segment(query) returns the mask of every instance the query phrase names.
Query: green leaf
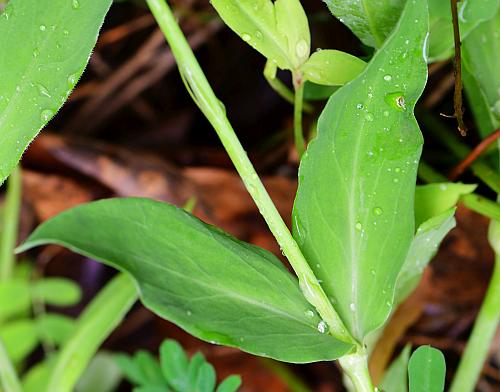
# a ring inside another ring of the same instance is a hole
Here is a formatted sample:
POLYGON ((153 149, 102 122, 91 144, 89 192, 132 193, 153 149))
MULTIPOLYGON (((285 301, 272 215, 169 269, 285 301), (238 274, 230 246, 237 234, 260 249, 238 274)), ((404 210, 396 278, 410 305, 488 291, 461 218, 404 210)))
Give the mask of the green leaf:
POLYGON ((306 81, 304 85, 304 99, 307 101, 314 101, 325 100, 329 98, 334 92, 338 90, 339 86, 327 86, 321 85, 306 81))
POLYGON ((455 227, 456 223, 454 218, 455 208, 451 208, 443 213, 428 220, 420 225, 412 242, 404 264, 398 278, 395 299, 395 303, 400 303, 415 289, 419 282, 424 269, 436 253, 439 245, 450 230, 455 227))
MULTIPOLYGON (((475 80, 480 96, 485 101, 481 102, 473 101, 473 110, 477 110, 475 106, 484 107, 486 104, 490 117, 490 125, 481 127, 481 133, 483 138, 490 134, 496 129, 500 127, 500 74, 497 69, 500 63, 500 39, 498 39, 500 32, 500 9, 489 21, 482 23, 475 29, 470 34, 464 41, 462 46, 464 66, 471 77, 475 80)), ((467 89, 470 84, 465 84, 467 89)))
POLYGON ((411 347, 410 345, 406 345, 400 354, 392 363, 385 373, 382 382, 379 387, 379 390, 383 391, 392 392, 408 392, 408 363, 410 355, 411 347))
POLYGON ((444 389, 444 382, 446 367, 445 360, 443 354, 438 350, 429 346, 421 346, 413 353, 409 361, 408 369, 409 377, 409 388, 410 392, 442 392, 444 389))
POLYGON ((81 299, 81 288, 74 282, 65 278, 44 278, 33 283, 32 288, 32 295, 35 301, 36 300, 42 301, 48 305, 61 306, 71 306, 77 304, 81 299))
POLYGON ((4 343, 8 355, 14 364, 17 364, 24 360, 36 347, 39 341, 36 326, 33 320, 23 319, 10 322, 0 328, 0 337, 4 343))
POLYGON ((200 392, 213 392, 216 384, 216 374, 214 369, 212 365, 206 362, 200 366, 196 383, 195 391, 200 392))
POLYGON ((155 357, 148 352, 142 350, 137 352, 134 356, 134 362, 140 372, 142 376, 142 380, 140 384, 145 385, 156 385, 161 386, 166 384, 159 364, 155 357))
POLYGON ((228 377, 220 384, 216 390, 216 392, 236 392, 241 385, 241 377, 234 375, 228 377))
POLYGON ((1 55, 0 60, 0 99, 0 185, 16 165, 24 151, 40 130, 61 107, 84 70, 105 15, 111 4, 112 0, 39 0, 34 2, 30 0, 10 0, 4 12, 0 17, 0 51, 1 55))
POLYGON ((334 86, 343 85, 349 82, 358 76, 366 67, 366 63, 360 59, 347 53, 335 50, 323 50, 314 52, 301 69, 305 79, 314 83, 322 85, 334 86))
POLYGON ((199 371, 202 365, 202 364, 206 362, 205 358, 202 353, 198 352, 191 358, 191 359, 189 364, 187 378, 188 376, 188 390, 194 390, 196 386, 199 371))
POLYGON ((60 346, 67 342, 75 330, 75 321, 71 318, 59 314, 50 313, 41 315, 35 320, 38 333, 40 340, 48 342, 52 345, 60 346))
POLYGON ((24 375, 22 379, 22 390, 25 392, 38 392, 45 391, 49 380, 51 370, 52 370, 54 363, 55 356, 38 363, 31 368, 24 375))
POLYGON ((431 184, 417 186, 415 193, 415 223, 417 227, 421 225, 424 222, 448 210, 456 205, 460 197, 471 193, 476 189, 477 185, 473 184, 453 183, 433 183, 431 184))
MULTIPOLYGON (((96 354, 83 374, 75 388, 75 392, 110 392, 115 391, 121 380, 121 373, 114 359, 114 355, 108 352, 102 351, 96 354)), ((167 392, 164 389, 163 392, 167 392)))
POLYGON ((125 271, 133 276, 140 288, 141 299, 146 306, 162 317, 174 322, 196 337, 221 344, 238 347, 251 353, 292 362, 306 362, 335 359, 351 349, 350 345, 339 342, 331 336, 317 331, 320 320, 303 296, 295 279, 274 255, 257 247, 243 243, 215 228, 205 224, 186 212, 173 206, 146 199, 129 198, 105 200, 76 207, 46 222, 33 233, 21 250, 43 244, 56 243, 125 271), (83 226, 94 229, 82 231, 83 226))
POLYGON ((12 279, 0 283, 0 323, 10 318, 21 315, 27 314, 31 308, 31 300, 29 283, 27 281, 16 279, 12 279))
POLYGON ((292 70, 296 69, 307 60, 310 50, 310 36, 307 18, 299 0, 276 0, 273 4, 272 0, 241 0, 237 1, 227 0, 212 0, 211 3, 225 23, 245 41, 267 58, 274 62, 279 68, 292 70))
MULTIPOLYGON (((439 0, 429 0, 429 6, 430 18, 429 55, 430 61, 436 61, 445 59, 452 56, 454 43, 453 36, 453 29, 450 2, 439 0)), ((500 0, 468 0, 458 2, 458 10, 460 33, 461 39, 465 40, 468 35, 477 27, 480 22, 490 19, 500 7, 500 0)))
POLYGON ((171 340, 164 341, 160 347, 160 355, 161 369, 165 378, 170 386, 171 386, 176 390, 187 390, 188 373, 189 361, 183 349, 178 342, 171 340))
POLYGON ((288 56, 291 60, 295 68, 305 63, 310 54, 310 35, 307 17, 303 8, 299 0, 275 0, 274 4, 276 17, 276 24, 278 32, 284 37, 287 45, 288 52, 288 56))
POLYGON ((343 23, 366 45, 377 48, 381 46, 392 31, 398 20, 405 4, 405 0, 324 0, 331 12, 336 17, 343 23))
POLYGON ((137 299, 137 290, 133 282, 128 276, 121 274, 112 279, 87 306, 76 322, 75 330, 70 339, 59 352, 50 375, 46 392, 68 392, 73 391, 74 387, 102 343, 121 321, 137 299))
POLYGON ((414 228, 413 205, 417 168, 422 146, 422 137, 413 114, 413 108, 425 85, 427 69, 424 53, 424 45, 427 29, 427 14, 426 1, 409 1, 395 32, 376 54, 363 73, 356 79, 338 90, 329 100, 319 120, 318 135, 310 144, 301 162, 299 173, 299 185, 293 213, 294 236, 315 273, 347 327, 358 339, 362 339, 371 331, 382 325, 390 313, 396 281, 411 243, 414 228))

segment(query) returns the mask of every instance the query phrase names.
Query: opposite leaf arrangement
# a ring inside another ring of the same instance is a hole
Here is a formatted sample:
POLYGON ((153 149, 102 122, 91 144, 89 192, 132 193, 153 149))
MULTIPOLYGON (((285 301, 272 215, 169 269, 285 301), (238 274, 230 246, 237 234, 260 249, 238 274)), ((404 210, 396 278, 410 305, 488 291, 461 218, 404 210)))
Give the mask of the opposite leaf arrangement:
MULTIPOLYGON (((120 275, 123 297, 120 316, 138 293, 144 306, 201 339, 281 361, 297 363, 337 360, 348 378, 347 387, 357 391, 375 391, 368 370, 368 358, 376 338, 394 310, 416 287, 424 270, 445 235, 455 226, 454 214, 457 201, 471 194, 476 186, 443 182, 416 187, 416 180, 423 141, 413 110, 426 85, 429 47, 431 59, 447 57, 453 44, 442 21, 448 18, 433 1, 366 2, 365 8, 353 1, 327 0, 328 8, 366 44, 377 49, 368 64, 349 54, 333 50, 312 51, 308 20, 299 0, 212 0, 212 4, 226 24, 267 59, 265 74, 273 88, 295 105, 294 115, 295 143, 300 156, 299 181, 292 217, 292 234, 286 227, 255 171, 185 39, 170 9, 163 0, 146 0, 171 48, 188 91, 215 129, 246 186, 296 274, 292 275, 271 252, 238 240, 175 206, 147 199, 133 198, 102 200, 71 209, 39 226, 17 252, 46 244, 58 244, 116 268, 134 279, 120 275), (305 85, 341 86, 328 100, 318 122, 317 134, 304 151, 302 119, 305 85), (276 79, 277 68, 292 72, 294 94, 276 79), (447 39, 435 38, 436 30, 447 39)), ((14 72, 7 56, 0 58, 0 70, 8 70, 12 77, 0 82, 0 173, 2 182, 20 158, 19 139, 25 148, 41 126, 59 109, 81 73, 111 1, 43 1, 44 14, 26 0, 11 0, 0 22, 0 37, 24 29, 37 39, 28 41, 18 59, 24 65, 14 72), (86 41, 80 52, 69 54, 73 39, 86 41), (63 28, 79 15, 78 31, 63 28), (56 80, 68 73, 68 84, 64 90, 56 80), (68 42, 54 52, 51 47, 54 40, 68 42), (53 70, 58 58, 71 58, 53 70), (11 131, 14 126, 24 130, 22 135, 11 131), (28 108, 38 116, 26 115, 28 108), (37 23, 47 16, 48 23, 37 23)), ((407 348, 390 368, 379 387, 389 391, 443 391, 445 364, 439 351, 423 346, 410 357, 407 348)), ((162 365, 163 381, 174 391, 212 391, 216 385, 213 371, 197 356, 189 363, 181 349, 171 342, 165 342, 160 352, 178 365, 175 369, 162 365), (199 382, 187 376, 193 365, 205 369, 207 385, 184 389, 176 385, 182 372, 182 382, 199 382)), ((478 1, 461 5, 463 29, 474 38, 473 28, 488 18, 478 1)), ((218 391, 237 390, 239 382, 232 380, 219 386, 218 391)), ((129 359, 122 359, 122 367, 129 369, 129 376, 139 382, 129 359)), ((50 391, 70 391, 70 386, 58 388, 53 377, 50 391)), ((1 45, 5 53, 13 52, 12 41, 1 45)), ((59 361, 59 372, 64 373, 64 362, 59 361)), ((487 0, 497 9, 498 1, 487 0)))

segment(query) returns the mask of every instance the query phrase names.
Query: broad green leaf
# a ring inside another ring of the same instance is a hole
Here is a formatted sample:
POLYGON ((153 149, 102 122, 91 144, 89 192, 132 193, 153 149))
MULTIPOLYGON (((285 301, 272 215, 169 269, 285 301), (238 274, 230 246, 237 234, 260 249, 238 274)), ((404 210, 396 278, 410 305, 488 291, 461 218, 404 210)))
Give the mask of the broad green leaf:
MULTIPOLYGON (((434 61, 443 60, 452 56, 454 44, 453 35, 453 29, 450 2, 439 0, 429 0, 430 23, 429 50, 429 57, 430 61, 434 61)), ((465 41, 467 37, 478 25, 478 24, 491 18, 499 8, 500 4, 500 0, 463 0, 458 3, 458 13, 461 39, 465 41)))
POLYGON ((366 63, 360 59, 347 53, 335 50, 322 50, 314 53, 301 68, 305 79, 316 84, 334 86, 343 85, 349 82, 358 76, 366 67, 366 63))
POLYGON ((409 381, 409 392, 442 392, 444 389, 444 382, 446 366, 443 354, 438 350, 429 346, 421 346, 413 353, 409 361, 408 367, 409 381))
POLYGON ((50 305, 59 306, 69 306, 77 304, 81 299, 81 289, 76 283, 68 279, 51 277, 52 278, 45 278, 34 282, 31 291, 32 295, 35 300, 40 300, 50 305))
POLYGON ((460 196, 472 193, 476 189, 477 185, 473 184, 453 183, 433 183, 431 184, 417 186, 415 193, 415 225, 418 227, 424 222, 448 210, 456 205, 460 197, 460 196))
POLYGON ((13 363, 17 364, 23 360, 35 349, 39 341, 36 326, 33 320, 23 319, 10 322, 0 328, 0 337, 3 341, 8 354, 13 363))
POLYGON ((343 23, 366 45, 377 48, 381 47, 387 37, 390 35, 400 16, 406 0, 324 0, 331 12, 336 17, 343 23))
POLYGON ((412 242, 407 256, 397 281, 397 285, 395 302, 400 303, 415 289, 419 282, 424 269, 436 253, 439 245, 450 230, 455 227, 456 222, 454 218, 455 208, 451 208, 443 213, 431 218, 420 225, 412 242))
POLYGON ((117 365, 113 354, 103 351, 99 351, 94 357, 78 382, 75 389, 75 392, 110 392, 115 391, 122 378, 120 370, 117 365))
POLYGON ((358 339, 362 339, 371 331, 383 324, 391 310, 396 280, 406 257, 414 232, 413 205, 417 168, 422 146, 422 137, 413 114, 413 108, 425 85, 427 70, 424 54, 424 43, 427 32, 427 7, 424 1, 409 1, 393 34, 376 54, 363 73, 356 79, 338 90, 329 100, 319 120, 318 135, 310 144, 301 162, 299 173, 299 185, 293 213, 294 235, 308 261, 347 327, 358 339))
POLYGON ((12 317, 27 314, 31 308, 31 300, 29 283, 27 281, 16 279, 12 279, 4 282, 0 282, 0 323, 12 317))
POLYGON ((227 0, 212 0, 211 3, 225 23, 245 41, 267 58, 275 63, 279 68, 294 70, 304 63, 310 53, 310 37, 307 19, 299 0, 276 0, 273 4, 272 0, 241 0, 237 1, 227 0))
POLYGON ((166 340, 160 347, 160 359, 162 372, 169 385, 178 390, 187 389, 188 373, 189 361, 184 351, 178 342, 171 340, 166 340))
POLYGON ((53 313, 49 313, 38 316, 35 321, 40 341, 48 342, 52 345, 60 346, 67 342, 73 333, 75 328, 75 321, 67 316, 53 313))
POLYGON ((32 234, 22 249, 26 249, 40 244, 56 243, 125 271, 133 276, 140 288, 141 299, 146 306, 159 315, 177 324, 196 337, 212 342, 240 348, 251 353, 292 362, 306 362, 335 359, 350 350, 351 346, 338 341, 331 336, 318 330, 321 321, 300 292, 297 281, 274 255, 257 247, 239 241, 214 227, 205 224, 186 212, 173 206, 146 199, 107 199, 74 208, 43 224, 32 234), (92 227, 92 230, 81 231, 81 227, 92 227))
POLYGON ((389 392, 408 392, 408 363, 410 355, 411 347, 410 345, 406 345, 400 354, 392 363, 385 373, 382 382, 379 387, 379 390, 389 392))
POLYGON ((216 392, 236 392, 241 385, 242 382, 240 377, 238 376, 233 375, 228 377, 220 384, 216 390, 216 392))
POLYGON ((85 68, 105 15, 111 4, 112 0, 10 0, 4 12, 0 17, 0 76, 0 153, 0 185, 20 160, 21 155, 38 133, 62 106, 85 68))
MULTIPOLYGON (((481 135, 483 138, 500 127, 500 72, 498 72, 500 61, 500 18, 500 9, 489 21, 482 23, 475 29, 471 33, 464 41, 462 47, 464 62, 464 66, 469 74, 474 80, 479 91, 479 97, 472 102, 473 109, 477 114, 477 108, 487 107, 486 112, 489 113, 490 124, 481 126, 481 135), (478 102, 481 98, 483 102, 478 102)), ((466 82, 466 90, 471 86, 466 82)))

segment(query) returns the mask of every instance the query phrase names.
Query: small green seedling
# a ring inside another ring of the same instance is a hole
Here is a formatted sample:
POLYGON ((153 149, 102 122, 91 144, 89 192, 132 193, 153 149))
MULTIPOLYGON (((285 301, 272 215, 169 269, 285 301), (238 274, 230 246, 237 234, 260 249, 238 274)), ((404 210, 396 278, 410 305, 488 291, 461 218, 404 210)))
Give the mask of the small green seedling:
POLYGON ((160 363, 148 351, 138 351, 133 357, 123 354, 118 355, 116 359, 119 366, 127 379, 135 386, 134 392, 205 392, 236 392, 241 384, 241 379, 237 376, 229 376, 216 387, 216 374, 212 365, 208 363, 202 354, 197 352, 190 360, 178 342, 172 340, 165 340, 160 347, 160 363))

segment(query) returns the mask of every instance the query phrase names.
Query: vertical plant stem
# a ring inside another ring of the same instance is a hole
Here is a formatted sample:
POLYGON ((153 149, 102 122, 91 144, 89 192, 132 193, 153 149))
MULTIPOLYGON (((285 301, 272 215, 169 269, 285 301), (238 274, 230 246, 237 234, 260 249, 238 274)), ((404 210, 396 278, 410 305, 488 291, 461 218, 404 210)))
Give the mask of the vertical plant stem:
POLYGON ((22 388, 16 372, 12 363, 9 358, 2 340, 0 339, 0 385, 5 392, 22 392, 22 388))
POLYGON ((500 221, 492 221, 490 225, 489 236, 490 242, 495 252, 495 264, 492 277, 471 334, 461 360, 456 374, 451 387, 450 392, 472 392, 478 380, 485 361, 487 359, 488 351, 499 324, 500 318, 500 221))
POLYGON ((46 392, 72 392, 75 385, 92 358, 102 343, 117 326, 138 298, 138 290, 130 277, 124 274, 119 274, 110 281, 99 293, 85 309, 76 324, 75 332, 59 353, 54 367, 50 375, 46 392))
POLYGON ((368 366, 368 355, 361 350, 356 353, 339 358, 339 362, 344 372, 347 374, 351 381, 356 392, 373 392, 374 390, 369 373, 368 366))
POLYGON ((294 99, 294 136, 295 144, 299 158, 301 158, 305 150, 305 143, 303 134, 302 117, 302 108, 303 102, 304 88, 304 84, 302 80, 302 75, 299 73, 294 73, 293 77, 294 81, 295 96, 294 99))
POLYGON ((213 126, 240 176, 266 222, 298 277, 301 289, 305 297, 317 310, 320 315, 330 327, 330 333, 340 340, 358 345, 356 341, 350 334, 328 299, 322 288, 268 194, 227 118, 224 108, 221 102, 217 99, 167 3, 163 0, 147 0, 148 5, 156 19, 166 38, 176 59, 180 73, 189 91, 195 102, 213 126))
POLYGON ((8 280, 11 276, 15 261, 14 249, 17 241, 18 229, 19 213, 21 201, 21 173, 19 167, 16 167, 8 179, 6 197, 4 206, 3 227, 0 240, 0 282, 8 280))

